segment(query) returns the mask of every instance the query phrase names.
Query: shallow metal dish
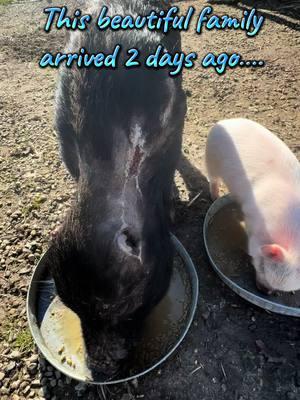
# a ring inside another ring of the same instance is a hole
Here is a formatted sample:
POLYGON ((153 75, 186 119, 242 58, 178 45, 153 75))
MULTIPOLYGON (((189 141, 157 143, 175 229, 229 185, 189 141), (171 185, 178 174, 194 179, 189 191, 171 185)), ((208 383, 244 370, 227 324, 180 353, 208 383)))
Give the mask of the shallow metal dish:
POLYGON ((132 376, 107 382, 101 382, 90 380, 67 368, 58 361, 48 349, 41 334, 40 323, 49 305, 49 300, 45 306, 42 315, 40 311, 41 307, 41 299, 39 298, 40 290, 40 282, 44 280, 48 275, 43 261, 47 255, 47 251, 43 256, 37 266, 34 272, 31 280, 27 297, 27 315, 30 329, 36 344, 43 355, 56 369, 73 379, 80 381, 84 381, 92 384, 107 385, 122 383, 141 377, 145 375, 159 366, 172 355, 184 339, 192 323, 197 306, 199 287, 197 273, 192 260, 183 246, 175 236, 171 237, 177 253, 182 260, 186 274, 188 277, 190 288, 191 298, 188 307, 187 316, 179 336, 173 344, 170 350, 166 354, 162 354, 160 359, 148 368, 132 376))
POLYGON ((246 254, 247 237, 243 231, 232 233, 231 231, 234 218, 234 213, 238 214, 242 221, 242 213, 229 195, 227 195, 216 200, 209 209, 205 218, 204 227, 204 241, 206 250, 212 266, 220 277, 233 291, 246 300, 262 308, 272 312, 295 317, 300 317, 300 290, 294 294, 288 293, 283 293, 276 295, 267 296, 258 291, 255 284, 255 278, 254 267, 252 267, 250 258, 246 254), (225 209, 225 207, 232 207, 233 212, 231 221, 227 221, 226 226, 220 226, 220 240, 212 240, 212 229, 214 222, 218 213, 225 209), (223 261, 218 255, 219 253, 224 255, 223 261), (226 253, 228 249, 231 245, 233 247, 226 253), (232 236, 236 236, 234 240, 232 236))

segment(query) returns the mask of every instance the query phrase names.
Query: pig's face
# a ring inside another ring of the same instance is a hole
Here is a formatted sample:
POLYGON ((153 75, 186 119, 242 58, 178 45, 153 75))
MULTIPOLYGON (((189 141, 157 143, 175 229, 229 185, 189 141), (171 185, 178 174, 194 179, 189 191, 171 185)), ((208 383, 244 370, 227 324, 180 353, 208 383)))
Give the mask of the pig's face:
POLYGON ((253 259, 256 272, 256 280, 258 289, 270 295, 274 291, 284 291, 286 292, 300 290, 300 260, 296 259, 282 247, 276 244, 268 245, 262 246, 260 250, 260 255, 253 259))
POLYGON ((62 301, 78 315, 81 321, 88 355, 88 364, 100 379, 108 379, 115 375, 124 362, 133 344, 135 335, 135 326, 132 322, 144 317, 160 300, 168 288, 172 266, 173 252, 167 221, 156 204, 154 208, 158 214, 155 219, 153 212, 145 222, 144 230, 141 235, 134 226, 123 228, 122 221, 118 219, 118 210, 114 209, 114 217, 112 217, 112 209, 108 210, 106 206, 97 211, 87 198, 87 204, 77 204, 56 237, 50 250, 49 260, 57 291, 62 301))

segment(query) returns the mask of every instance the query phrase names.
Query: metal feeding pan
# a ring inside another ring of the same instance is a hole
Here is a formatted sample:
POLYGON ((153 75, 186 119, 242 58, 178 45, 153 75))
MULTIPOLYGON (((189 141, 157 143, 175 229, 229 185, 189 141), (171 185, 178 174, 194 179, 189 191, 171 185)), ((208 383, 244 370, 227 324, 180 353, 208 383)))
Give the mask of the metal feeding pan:
POLYGON ((281 292, 273 295, 265 295, 257 290, 255 282, 255 275, 254 268, 251 264, 251 260, 247 253, 247 237, 243 223, 243 214, 238 206, 229 195, 227 195, 216 200, 209 209, 204 222, 204 240, 207 253, 211 263, 214 269, 223 281, 235 292, 243 298, 259 307, 263 308, 272 312, 295 317, 300 317, 300 291, 293 293, 285 293, 281 292))
POLYGON ((196 309, 199 289, 197 273, 190 257, 183 246, 176 237, 172 236, 172 240, 176 250, 174 265, 174 270, 169 290, 165 297, 146 319, 143 330, 142 338, 132 358, 133 362, 132 368, 128 370, 127 376, 118 376, 107 382, 100 382, 94 379, 92 373, 85 364, 85 353, 84 342, 82 338, 80 322, 77 316, 63 305, 56 295, 54 283, 45 266, 45 261, 48 253, 46 252, 36 267, 31 280, 27 298, 27 315, 32 335, 39 349, 45 358, 58 370, 73 379, 93 384, 106 385, 116 384, 142 377, 159 366, 172 355, 184 339, 191 325, 196 309))

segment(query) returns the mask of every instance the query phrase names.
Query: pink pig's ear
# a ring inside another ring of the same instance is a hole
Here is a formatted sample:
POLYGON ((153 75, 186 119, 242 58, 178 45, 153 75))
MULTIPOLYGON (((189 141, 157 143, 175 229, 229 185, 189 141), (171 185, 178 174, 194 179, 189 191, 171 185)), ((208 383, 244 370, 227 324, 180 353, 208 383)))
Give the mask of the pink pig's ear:
POLYGON ((271 259, 274 261, 279 262, 283 262, 285 259, 285 250, 279 245, 275 244, 271 244, 269 245, 265 245, 261 247, 262 255, 271 259))

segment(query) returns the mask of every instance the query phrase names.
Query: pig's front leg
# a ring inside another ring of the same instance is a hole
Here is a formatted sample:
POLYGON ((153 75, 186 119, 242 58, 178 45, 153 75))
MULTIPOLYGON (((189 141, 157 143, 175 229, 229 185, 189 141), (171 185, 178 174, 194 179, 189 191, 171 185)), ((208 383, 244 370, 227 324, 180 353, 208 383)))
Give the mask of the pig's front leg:
POLYGON ((211 178, 209 183, 210 191, 210 195, 212 200, 214 201, 219 198, 219 191, 220 183, 218 179, 211 178))

